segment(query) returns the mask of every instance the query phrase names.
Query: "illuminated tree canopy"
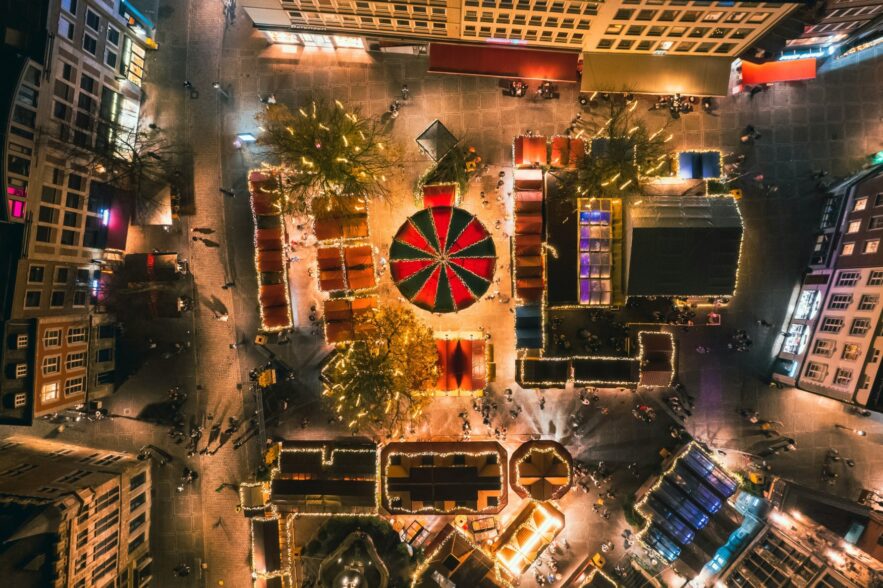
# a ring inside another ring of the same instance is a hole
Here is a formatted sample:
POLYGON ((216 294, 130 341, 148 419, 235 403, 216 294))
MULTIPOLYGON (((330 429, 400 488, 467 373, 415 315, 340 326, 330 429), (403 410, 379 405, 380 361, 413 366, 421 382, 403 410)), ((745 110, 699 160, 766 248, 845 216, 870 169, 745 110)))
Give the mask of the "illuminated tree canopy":
POLYGON ((605 110, 591 114, 588 118, 581 121, 577 128, 580 137, 595 144, 590 155, 581 159, 576 173, 572 180, 578 193, 590 197, 615 197, 641 193, 645 180, 661 173, 669 162, 671 154, 667 141, 671 138, 664 125, 655 130, 649 130, 642 120, 633 114, 638 102, 630 102, 614 97, 605 110))
POLYGON ((379 119, 361 116, 358 110, 348 111, 341 102, 316 101, 293 111, 284 105, 276 104, 262 111, 257 117, 263 131, 258 140, 281 167, 280 194, 287 212, 298 214, 309 213, 313 198, 323 196, 335 200, 345 208, 347 201, 388 196, 387 174, 396 161, 390 148, 387 133, 379 119))
POLYGON ((409 308, 380 308, 356 318, 357 340, 339 345, 336 354, 323 371, 325 385, 324 396, 329 409, 352 430, 372 429, 396 436, 420 418, 431 397, 429 391, 438 379, 437 353, 432 330, 420 321, 409 308))

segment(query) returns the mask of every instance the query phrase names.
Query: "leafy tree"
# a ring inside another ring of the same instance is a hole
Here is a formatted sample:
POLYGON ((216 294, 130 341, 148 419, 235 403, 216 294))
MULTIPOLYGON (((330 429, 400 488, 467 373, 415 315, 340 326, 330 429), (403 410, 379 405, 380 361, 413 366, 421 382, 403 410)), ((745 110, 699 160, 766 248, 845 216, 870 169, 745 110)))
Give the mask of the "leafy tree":
POLYGON ((437 353, 432 330, 420 321, 410 309, 397 307, 377 308, 356 318, 357 340, 339 345, 336 354, 323 371, 325 386, 323 394, 331 411, 352 430, 373 429, 393 435, 399 434, 421 417, 431 398, 428 391, 438 378, 437 353))
POLYGON ((340 201, 379 198, 385 198, 389 193, 386 175, 395 164, 395 158, 389 144, 387 131, 378 118, 360 116, 359 110, 349 111, 339 102, 314 101, 309 105, 292 112, 286 105, 275 104, 262 111, 257 118, 263 130, 258 141, 281 166, 280 196, 287 212, 299 214, 309 213, 313 198, 326 197, 340 201))
POLYGON ((581 137, 587 139, 598 139, 592 153, 580 160, 576 172, 567 180, 578 194, 590 197, 617 197, 641 193, 647 180, 664 172, 672 153, 667 146, 668 134, 665 130, 667 124, 654 131, 649 130, 643 120, 634 115, 635 103, 614 97, 606 110, 594 113, 576 125, 581 137))

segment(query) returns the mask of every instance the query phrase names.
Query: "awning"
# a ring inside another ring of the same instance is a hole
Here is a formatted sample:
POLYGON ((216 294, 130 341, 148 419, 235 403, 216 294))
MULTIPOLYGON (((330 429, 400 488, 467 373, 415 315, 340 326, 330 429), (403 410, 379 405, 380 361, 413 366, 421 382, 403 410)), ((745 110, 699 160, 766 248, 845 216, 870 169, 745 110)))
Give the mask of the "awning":
POLYGON ((725 57, 674 55, 654 55, 584 52, 583 57, 583 74, 581 88, 582 92, 630 92, 643 94, 668 95, 677 93, 698 96, 727 96, 732 58, 725 57))
POLYGON ((804 59, 770 62, 759 64, 743 61, 742 66, 742 84, 750 86, 759 84, 816 79, 816 58, 811 58, 804 59))
POLYGON ((561 52, 474 45, 457 45, 442 43, 429 43, 429 72, 459 74, 530 80, 541 80, 563 82, 577 82, 578 54, 561 52))

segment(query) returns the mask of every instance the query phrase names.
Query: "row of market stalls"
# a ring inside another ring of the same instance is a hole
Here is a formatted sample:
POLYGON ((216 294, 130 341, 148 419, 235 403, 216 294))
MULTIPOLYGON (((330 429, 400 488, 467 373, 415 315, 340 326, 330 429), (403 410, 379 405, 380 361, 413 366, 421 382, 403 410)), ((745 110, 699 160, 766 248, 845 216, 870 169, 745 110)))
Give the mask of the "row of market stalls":
MULTIPOLYGON (((451 515, 454 519, 426 545, 427 558, 417 571, 414 586, 433 586, 438 574, 457 585, 496 588, 513 584, 565 528, 565 519, 555 503, 571 489, 573 460, 565 448, 555 441, 527 441, 508 458, 506 450, 497 442, 449 442, 389 443, 381 448, 369 440, 352 439, 343 441, 283 441, 270 449, 273 465, 270 481, 242 483, 239 490, 242 510, 251 525, 253 574, 257 586, 290 586, 292 524, 296 515, 348 516, 386 513, 451 515), (509 486, 524 503, 516 516, 502 527, 495 515, 507 506, 509 486)), ((403 534, 403 540, 426 538, 427 532, 403 534)))
MULTIPOLYGON (((736 199, 732 196, 649 196, 632 200, 568 193, 574 188, 567 179, 582 158, 610 149, 609 139, 583 140, 529 135, 516 137, 513 144, 515 224, 513 243, 513 280, 517 302, 515 314, 518 383, 527 387, 563 387, 572 382, 577 385, 664 386, 672 382, 674 370, 674 338, 668 333, 645 330, 628 334, 629 318, 613 330, 595 323, 582 328, 575 343, 567 329, 556 329, 562 322, 570 324, 582 309, 598 308, 610 314, 620 312, 629 297, 682 298, 694 304, 711 304, 731 296, 735 291, 743 229, 736 199), (611 347, 610 353, 596 353, 600 338, 611 347)), ((722 153, 714 150, 681 152, 665 161, 660 183, 705 183, 706 187, 723 176, 722 153)))
POLYGON ((360 330, 358 317, 376 307, 377 298, 373 291, 376 286, 376 268, 369 230, 367 204, 363 199, 347 204, 330 198, 325 198, 314 201, 315 220, 314 229, 318 243, 317 256, 317 272, 319 289, 330 295, 324 302, 325 333, 328 344, 352 340, 360 330))
POLYGON ((276 332, 290 329, 293 325, 288 277, 287 242, 286 230, 278 197, 278 179, 270 170, 252 170, 249 174, 249 190, 254 223, 255 263, 258 278, 261 330, 268 332, 276 332))

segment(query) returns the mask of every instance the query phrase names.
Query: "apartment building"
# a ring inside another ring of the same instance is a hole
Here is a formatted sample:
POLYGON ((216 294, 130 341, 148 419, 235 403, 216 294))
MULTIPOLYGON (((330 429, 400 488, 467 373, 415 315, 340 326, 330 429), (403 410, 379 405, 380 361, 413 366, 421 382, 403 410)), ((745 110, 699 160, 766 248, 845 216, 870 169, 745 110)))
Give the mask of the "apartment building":
POLYGON ((120 259, 129 222, 126 202, 119 192, 102 181, 101 169, 88 169, 76 150, 102 146, 137 127, 145 55, 148 47, 156 47, 152 40, 153 25, 126 0, 35 0, 31 2, 2 1, 0 58, 5 65, 0 87, 0 159, 3 163, 0 220, 4 247, 3 266, 0 361, 0 423, 28 425, 33 417, 83 403, 87 399, 109 394, 113 387, 113 318, 102 314, 99 295, 106 262, 120 259))
POLYGON ((0 521, 0 573, 9 586, 20 588, 78 588, 115 586, 122 588, 141 588, 149 584, 151 578, 149 549, 151 476, 148 462, 139 461, 134 455, 113 451, 101 450, 33 437, 13 436, 0 443, 0 521))
POLYGON ((845 44, 858 39, 871 40, 866 38, 870 32, 880 33, 881 16, 883 16, 883 4, 878 0, 830 0, 825 3, 823 12, 816 22, 806 27, 800 37, 787 41, 787 48, 795 50, 826 49, 845 44))
POLYGON ((846 402, 852 402, 877 410, 881 408, 883 377, 879 370, 880 356, 883 351, 883 331, 881 325, 883 286, 883 250, 879 247, 883 233, 883 165, 864 171, 836 187, 831 202, 841 209, 826 208, 825 219, 812 256, 810 269, 805 278, 789 323, 773 376, 775 380, 846 402), (835 230, 828 230, 833 218, 837 219, 835 230))
POLYGON ((509 53, 511 59, 501 58, 496 72, 472 71, 485 46, 549 49, 583 53, 583 90, 621 91, 625 87, 650 93, 720 91, 703 81, 711 68, 725 84, 731 60, 745 51, 794 8, 794 4, 779 2, 744 2, 685 0, 611 0, 607 1, 555 0, 411 0, 389 1, 348 0, 242 0, 242 4, 256 26, 273 43, 326 48, 378 48, 386 51, 392 46, 429 44, 431 72, 433 52, 444 53, 447 44, 472 44, 475 59, 466 59, 457 73, 512 76, 514 61, 544 59, 535 52, 509 53), (641 86, 641 79, 662 74, 662 85, 641 86), (629 59, 627 68, 609 55, 629 59), (678 59, 658 59, 667 55, 678 59), (608 79, 615 72, 615 82, 608 79), (615 88, 603 87, 615 83, 615 88))
MULTIPOLYGON (((133 129, 137 126, 145 52, 148 41, 144 27, 132 15, 128 0, 44 0, 12 10, 10 20, 28 24, 28 38, 39 39, 25 56, 15 61, 8 87, 6 118, 9 130, 2 140, 6 163, 3 178, 3 216, 10 221, 24 223, 28 228, 17 274, 12 316, 19 318, 87 313, 95 298, 96 261, 105 258, 105 250, 124 247, 128 218, 114 218, 122 213, 112 191, 105 187, 97 170, 84 168, 72 146, 88 148, 113 140, 120 129, 133 129)), ((5 46, 6 54, 17 53, 21 47, 5 46)))
POLYGON ((534 46, 579 51, 610 51, 649 54, 660 51, 693 54, 737 55, 793 8, 790 4, 779 2, 711 2, 683 0, 620 0, 592 2, 576 0, 403 0, 399 2, 348 0, 244 0, 242 4, 256 25, 273 42, 344 48, 364 47, 376 40, 472 42, 534 46))

